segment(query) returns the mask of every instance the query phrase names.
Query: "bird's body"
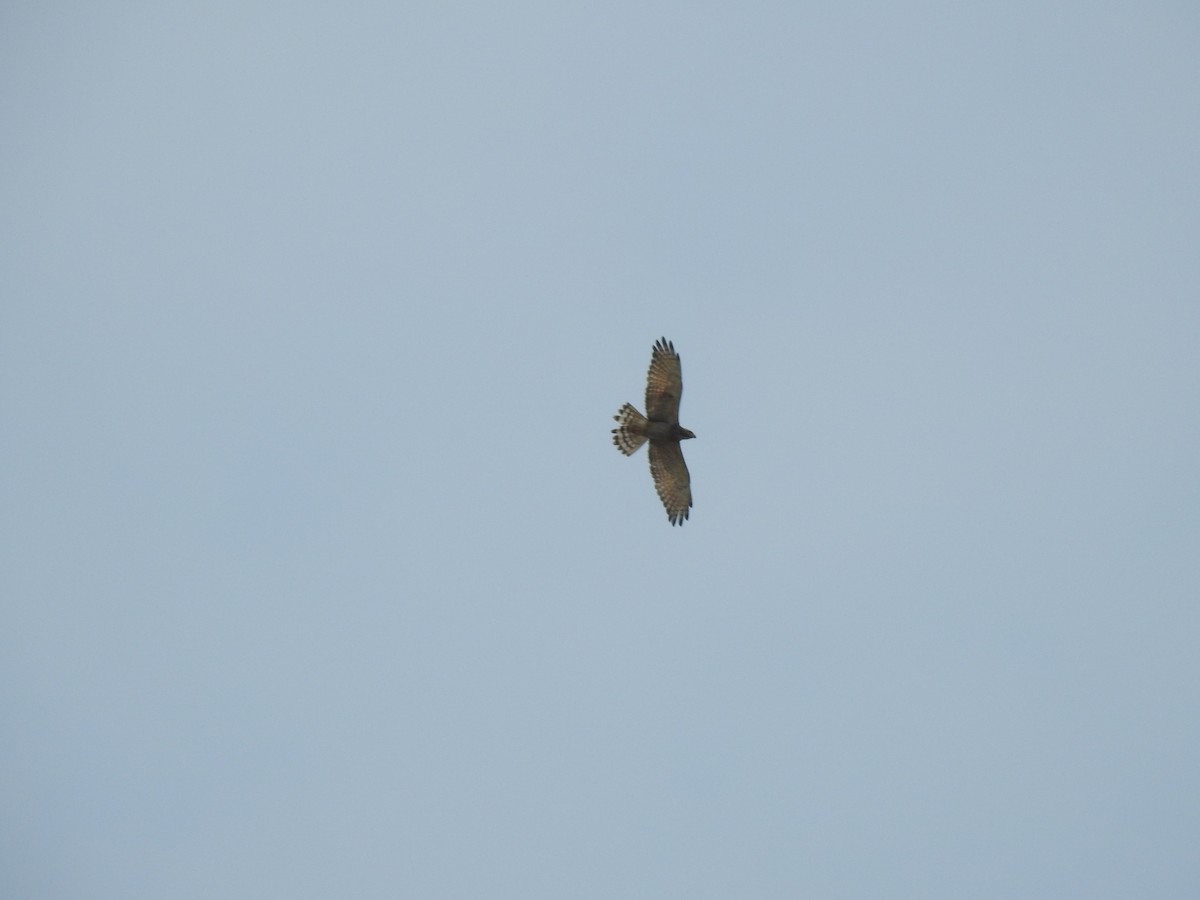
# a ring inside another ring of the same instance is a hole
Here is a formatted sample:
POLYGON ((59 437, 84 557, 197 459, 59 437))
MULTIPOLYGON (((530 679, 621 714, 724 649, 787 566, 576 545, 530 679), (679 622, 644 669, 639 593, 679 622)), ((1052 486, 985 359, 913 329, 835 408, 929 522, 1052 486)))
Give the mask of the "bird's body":
POLYGON ((614 417, 619 426, 612 430, 614 443, 623 454, 630 455, 649 441, 649 457, 652 476, 659 496, 673 525, 680 524, 687 519, 692 503, 689 473, 680 448, 680 441, 696 437, 693 433, 679 424, 679 408, 682 391, 681 361, 672 343, 663 338, 655 343, 647 379, 645 416, 629 403, 624 404, 614 417))

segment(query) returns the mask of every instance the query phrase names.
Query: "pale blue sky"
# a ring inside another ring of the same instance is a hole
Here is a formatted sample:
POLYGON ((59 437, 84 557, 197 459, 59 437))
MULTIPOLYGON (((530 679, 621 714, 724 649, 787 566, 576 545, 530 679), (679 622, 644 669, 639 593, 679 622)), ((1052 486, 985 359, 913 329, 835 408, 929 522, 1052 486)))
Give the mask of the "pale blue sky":
POLYGON ((16 898, 392 898, 1197 897, 1200 878, 1200 13, 1189 3, 843 4, 10 3, 0 12, 0 363, 3 604, 0 608, 0 895, 16 898), (642 454, 626 460, 610 445, 611 414, 641 396, 652 342, 663 334, 681 351, 695 510, 682 529, 668 526, 642 454))

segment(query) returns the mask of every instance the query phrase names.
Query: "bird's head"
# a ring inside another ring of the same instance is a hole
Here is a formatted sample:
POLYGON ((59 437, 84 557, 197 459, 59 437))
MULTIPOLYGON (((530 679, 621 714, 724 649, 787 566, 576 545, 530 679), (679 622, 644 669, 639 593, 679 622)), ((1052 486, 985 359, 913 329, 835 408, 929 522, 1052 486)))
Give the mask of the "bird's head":
POLYGON ((692 439, 696 437, 694 433, 687 429, 677 426, 678 430, 677 432, 678 440, 692 439))

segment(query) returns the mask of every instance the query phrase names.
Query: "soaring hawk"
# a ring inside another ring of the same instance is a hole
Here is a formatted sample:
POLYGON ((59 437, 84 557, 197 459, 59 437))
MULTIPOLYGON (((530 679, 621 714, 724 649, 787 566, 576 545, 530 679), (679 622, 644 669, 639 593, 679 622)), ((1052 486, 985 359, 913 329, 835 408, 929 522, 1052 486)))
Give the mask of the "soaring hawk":
POLYGON ((672 344, 663 337, 654 344, 647 380, 645 404, 647 415, 643 415, 629 403, 624 404, 614 417, 619 426, 612 430, 614 443, 624 455, 631 455, 644 443, 649 441, 649 463, 656 489, 672 525, 679 525, 688 518, 692 502, 689 473, 681 451, 680 441, 696 437, 691 431, 679 425, 679 409, 682 392, 681 361, 672 344))

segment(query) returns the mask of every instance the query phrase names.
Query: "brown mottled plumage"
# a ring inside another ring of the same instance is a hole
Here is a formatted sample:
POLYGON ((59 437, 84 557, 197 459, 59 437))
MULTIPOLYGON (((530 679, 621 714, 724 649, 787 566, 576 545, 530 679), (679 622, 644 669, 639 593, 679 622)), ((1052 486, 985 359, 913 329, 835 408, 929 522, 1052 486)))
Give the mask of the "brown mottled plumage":
POLYGON ((689 473, 680 448, 680 441, 696 437, 693 433, 679 425, 679 409, 682 392, 681 359, 665 336, 654 344, 647 380, 645 417, 629 403, 624 404, 614 418, 619 426, 612 430, 614 443, 623 454, 630 455, 648 441, 650 466, 656 489, 672 525, 682 524, 688 517, 692 502, 689 473))

